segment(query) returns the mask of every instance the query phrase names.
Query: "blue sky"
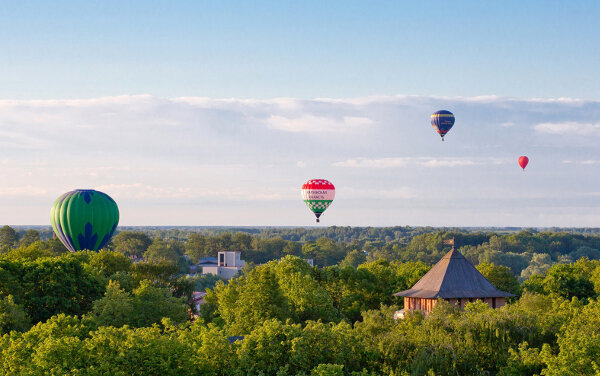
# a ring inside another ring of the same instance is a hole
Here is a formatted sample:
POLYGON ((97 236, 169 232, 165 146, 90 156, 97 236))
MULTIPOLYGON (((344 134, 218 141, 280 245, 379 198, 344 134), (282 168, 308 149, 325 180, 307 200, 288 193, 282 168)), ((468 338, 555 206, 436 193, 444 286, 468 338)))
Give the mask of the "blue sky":
POLYGON ((598 45, 600 5, 597 1, 309 1, 298 3, 279 1, 189 1, 101 1, 73 2, 24 1, 3 3, 0 10, 0 47, 3 57, 0 61, 0 99, 85 98, 123 94, 149 94, 167 97, 190 96, 253 98, 291 97, 302 98, 408 94, 425 95, 468 96, 487 94, 521 97, 572 97, 586 99, 600 99, 600 50, 598 45))
POLYGON ((56 197, 73 188, 97 188, 113 196, 119 204, 122 225, 312 225, 315 221, 300 198, 300 184, 311 178, 329 178, 337 187, 336 199, 320 225, 596 226, 600 225, 600 151, 596 137, 600 130, 600 51, 600 3, 593 1, 324 2, 39 2, 29 1, 0 4, 0 224, 49 224, 49 209, 56 197), (442 144, 429 123, 429 115, 437 109, 453 110, 458 121, 442 144), (516 159, 525 153, 531 160, 526 172, 519 170, 516 159))

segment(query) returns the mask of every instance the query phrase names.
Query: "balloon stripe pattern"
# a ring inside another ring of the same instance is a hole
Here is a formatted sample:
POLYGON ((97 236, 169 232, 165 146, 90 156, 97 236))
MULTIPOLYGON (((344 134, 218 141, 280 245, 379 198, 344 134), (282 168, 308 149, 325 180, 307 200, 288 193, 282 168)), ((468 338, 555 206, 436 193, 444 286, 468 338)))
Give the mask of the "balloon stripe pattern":
POLYGON ((73 252, 83 250, 97 251, 105 247, 116 230, 119 219, 119 212, 116 202, 109 196, 99 191, 78 189, 64 194, 56 200, 51 210, 51 223, 55 234, 68 250, 73 252))
POLYGON ((304 201, 309 208, 314 213, 317 218, 317 223, 320 216, 331 204, 335 196, 335 188, 332 183, 325 179, 311 179, 302 185, 302 197, 304 201))
POLYGON ((445 110, 435 111, 431 116, 431 123, 434 128, 441 137, 443 138, 446 134, 453 126, 455 122, 455 118, 453 114, 449 111, 445 110))

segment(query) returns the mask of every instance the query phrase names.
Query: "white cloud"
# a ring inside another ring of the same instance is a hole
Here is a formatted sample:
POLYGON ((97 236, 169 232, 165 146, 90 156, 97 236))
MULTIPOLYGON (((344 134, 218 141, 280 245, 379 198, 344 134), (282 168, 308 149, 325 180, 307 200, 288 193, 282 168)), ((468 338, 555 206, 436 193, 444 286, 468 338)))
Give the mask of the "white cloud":
POLYGON ((366 158, 350 159, 343 161, 333 163, 332 166, 339 167, 364 168, 387 168, 404 167, 410 162, 411 158, 406 157, 402 158, 388 158, 368 159, 366 158))
MULTIPOLYGON (((405 167, 411 165, 417 165, 427 167, 453 167, 479 165, 485 164, 483 162, 464 158, 428 158, 422 157, 418 158, 404 157, 399 157, 397 158, 378 158, 372 159, 364 158, 350 159, 332 163, 332 166, 339 167, 362 168, 392 168, 405 167)), ((502 163, 497 159, 490 159, 489 163, 497 164, 502 163)))
POLYGON ((537 131, 542 133, 559 134, 569 134, 586 135, 597 134, 600 129, 600 123, 574 122, 562 122, 560 123, 543 123, 535 125, 534 128, 537 131))
POLYGON ((466 166, 479 165, 484 164, 480 162, 476 162, 472 160, 464 159, 428 159, 430 160, 422 161, 418 162, 418 164, 427 167, 451 167, 466 166))
POLYGON ((577 161, 571 160, 564 160, 563 163, 568 164, 574 164, 591 165, 600 164, 600 160, 581 160, 577 161))
POLYGON ((138 200, 146 200, 150 199, 164 201, 188 199, 193 200, 211 199, 223 201, 252 201, 275 200, 287 200, 297 198, 299 193, 294 194, 285 189, 277 190, 272 188, 254 189, 256 190, 227 188, 225 189, 213 189, 206 187, 191 187, 153 186, 141 183, 135 183, 131 184, 111 184, 99 186, 95 189, 105 192, 118 200, 125 200, 129 199, 138 200))
POLYGON ((340 118, 308 115, 304 115, 293 118, 276 115, 268 117, 267 123, 271 128, 291 132, 320 133, 327 133, 349 131, 367 126, 372 125, 373 121, 365 117, 345 116, 340 118))
POLYGON ((412 188, 403 186, 401 187, 397 187, 390 189, 382 189, 360 188, 344 187, 336 191, 336 199, 341 201, 349 199, 359 200, 378 199, 398 199, 403 200, 416 198, 421 196, 412 188))
MULTIPOLYGON (((124 224, 136 224, 131 218, 141 218, 148 224, 188 223, 193 218, 219 218, 220 223, 197 222, 193 224, 220 224, 239 223, 239 212, 245 212, 250 225, 298 224, 306 217, 297 188, 308 178, 320 176, 333 180, 340 191, 333 211, 327 213, 330 219, 343 212, 332 224, 351 224, 364 220, 366 209, 349 208, 343 197, 381 197, 392 203, 398 199, 405 210, 391 210, 387 205, 368 209, 390 222, 373 224, 418 224, 445 211, 454 216, 455 200, 477 194, 495 197, 484 209, 470 202, 451 221, 473 224, 479 218, 494 218, 497 212, 517 212, 525 218, 537 218, 541 205, 529 214, 522 202, 523 192, 536 192, 536 200, 569 199, 571 207, 597 208, 600 204, 588 196, 571 197, 565 194, 575 183, 580 191, 597 191, 600 181, 598 174, 575 175, 574 162, 588 167, 600 164, 600 148, 592 142, 599 130, 600 101, 565 99, 523 99, 492 96, 472 97, 452 97, 404 95, 333 99, 329 98, 309 99, 280 98, 266 99, 163 98, 146 95, 67 100, 21 101, 0 100, 0 204, 26 208, 18 211, 26 223, 46 223, 48 209, 59 194, 72 188, 95 187, 115 196, 121 206, 130 202, 147 216, 124 215, 124 224), (428 121, 431 113, 439 108, 454 111, 457 122, 442 144, 428 121), (514 161, 523 153, 540 161, 522 173, 514 161), (367 182, 364 193, 346 191, 356 182, 367 182), (587 137, 544 137, 540 134, 575 134, 587 137), (198 205, 183 213, 180 203, 198 205), (39 209, 32 209, 35 201, 43 203, 39 209), (427 196, 426 203, 419 204, 421 196, 427 196)), ((0 222, 11 223, 15 213, 0 206, 0 222)))
POLYGON ((0 197, 19 197, 42 196, 46 196, 47 190, 43 188, 39 187, 35 187, 30 185, 22 186, 14 187, 16 186, 0 186, 0 197))

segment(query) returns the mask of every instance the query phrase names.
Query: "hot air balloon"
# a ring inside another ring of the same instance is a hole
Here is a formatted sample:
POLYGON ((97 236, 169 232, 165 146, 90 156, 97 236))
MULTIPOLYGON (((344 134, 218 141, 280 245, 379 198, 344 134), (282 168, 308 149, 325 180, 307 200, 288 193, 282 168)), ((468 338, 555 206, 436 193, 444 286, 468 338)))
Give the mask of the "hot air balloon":
POLYGON ((518 158, 518 162, 520 166, 523 170, 524 172, 524 170, 527 165, 529 161, 529 158, 526 156, 521 156, 518 158))
POLYGON ((436 131, 441 137, 444 142, 444 137, 448 131, 452 128, 455 122, 455 118, 453 114, 449 111, 445 110, 435 111, 431 116, 431 123, 436 131))
POLYGON ((309 208, 316 216, 316 222, 319 222, 319 218, 323 213, 331 204, 335 196, 335 188, 332 183, 325 179, 311 179, 302 185, 302 197, 304 201, 309 208))
POLYGON ((106 245, 116 230, 119 219, 119 213, 117 205, 113 199, 106 194, 95 190, 87 189, 77 189, 64 194, 55 201, 51 211, 51 222, 54 232, 68 250, 73 252, 84 250, 98 251, 106 245))

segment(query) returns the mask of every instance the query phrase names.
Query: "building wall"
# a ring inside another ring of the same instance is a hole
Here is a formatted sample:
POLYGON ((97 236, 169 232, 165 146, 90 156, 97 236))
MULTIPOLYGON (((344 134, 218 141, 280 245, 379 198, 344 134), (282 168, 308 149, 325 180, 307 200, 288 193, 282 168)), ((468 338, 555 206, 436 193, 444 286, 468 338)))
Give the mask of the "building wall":
POLYGON ((225 252, 218 252, 218 266, 223 267, 242 267, 245 265, 245 261, 241 259, 241 252, 236 252, 229 251, 225 252))
MULTIPOLYGON (((406 297, 404 299, 404 311, 411 311, 418 310, 427 315, 433 310, 437 303, 437 299, 416 298, 406 297)), ((499 297, 497 298, 478 298, 446 299, 450 304, 461 309, 465 308, 466 304, 479 300, 485 302, 492 308, 500 308, 506 304, 505 297, 499 297)))
POLYGON ((230 279, 234 276, 241 271, 242 267, 227 267, 215 266, 211 266, 209 267, 203 267, 203 274, 212 274, 226 279, 230 279))

